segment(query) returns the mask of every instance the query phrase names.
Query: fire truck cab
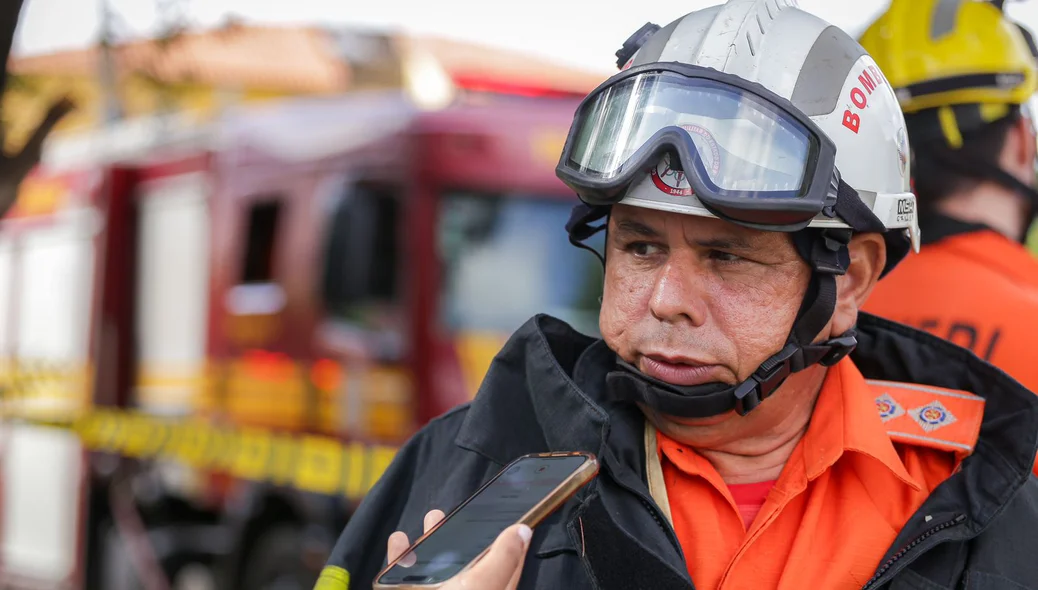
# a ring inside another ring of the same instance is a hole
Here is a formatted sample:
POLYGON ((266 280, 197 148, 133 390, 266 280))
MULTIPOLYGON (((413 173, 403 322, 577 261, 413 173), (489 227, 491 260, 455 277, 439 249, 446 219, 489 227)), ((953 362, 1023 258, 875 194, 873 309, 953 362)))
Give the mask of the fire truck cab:
POLYGON ((28 198, 0 226, 0 338, 5 418, 0 435, 0 580, 36 588, 139 588, 147 578, 165 579, 175 588, 310 588, 349 514, 385 466, 395 448, 430 419, 474 396, 490 361, 511 332, 535 313, 550 312, 595 335, 602 278, 600 261, 569 244, 563 226, 576 199, 553 174, 577 99, 473 94, 442 110, 422 111, 397 91, 374 91, 333 98, 300 99, 235 111, 189 138, 152 137, 150 146, 112 155, 85 153, 73 167, 43 164, 25 188, 52 196, 28 198), (208 462, 185 460, 195 430, 168 430, 166 424, 201 424, 230 433, 208 462), (86 416, 109 410, 120 412, 105 447, 74 433, 86 416))

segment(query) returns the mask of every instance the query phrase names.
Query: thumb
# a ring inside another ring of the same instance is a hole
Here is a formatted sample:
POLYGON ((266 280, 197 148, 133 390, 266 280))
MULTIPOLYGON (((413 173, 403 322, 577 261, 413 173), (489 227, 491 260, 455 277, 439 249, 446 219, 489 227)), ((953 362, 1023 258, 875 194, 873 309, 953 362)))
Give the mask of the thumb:
POLYGON ((506 590, 522 568, 532 531, 527 525, 514 525, 502 532, 491 547, 489 552, 470 570, 462 575, 463 580, 458 588, 476 588, 488 590, 506 590))

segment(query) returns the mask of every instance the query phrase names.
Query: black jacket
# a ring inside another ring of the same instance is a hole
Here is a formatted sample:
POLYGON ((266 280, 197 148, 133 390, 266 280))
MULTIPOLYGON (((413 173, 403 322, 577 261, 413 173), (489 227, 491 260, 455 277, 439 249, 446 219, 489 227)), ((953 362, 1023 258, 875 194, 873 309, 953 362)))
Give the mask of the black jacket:
MULTIPOLYGON (((603 396, 605 375, 616 359, 604 343, 579 334, 557 319, 537 315, 516 332, 495 359, 474 401, 435 419, 407 443, 349 521, 328 563, 348 570, 352 589, 368 589, 385 561, 387 536, 399 529, 416 539, 425 513, 434 507, 449 511, 517 456, 534 452, 587 450, 596 453, 601 463, 601 474, 535 531, 520 585, 520 589, 688 589, 693 588, 676 535, 650 496, 645 477, 644 417, 635 406, 611 402, 603 396)), ((1038 481, 1030 476, 1038 444, 1038 398, 1005 374, 960 347, 905 326, 864 314, 859 318, 859 345, 852 358, 866 378, 924 384, 976 393, 987 398, 984 421, 974 453, 963 462, 962 469, 940 485, 902 529, 866 589, 1038 589, 1038 481)))

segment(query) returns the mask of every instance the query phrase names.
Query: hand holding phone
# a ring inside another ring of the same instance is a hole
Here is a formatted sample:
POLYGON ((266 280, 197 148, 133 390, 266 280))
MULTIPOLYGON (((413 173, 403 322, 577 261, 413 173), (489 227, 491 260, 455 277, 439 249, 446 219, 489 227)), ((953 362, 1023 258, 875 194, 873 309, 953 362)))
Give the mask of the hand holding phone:
MULTIPOLYGON (((483 590, 516 590, 533 530, 525 525, 513 525, 500 534, 488 551, 471 569, 450 579, 439 590, 468 590, 477 588, 483 590)), ((390 564, 400 558, 409 548, 410 544, 405 533, 398 531, 389 538, 387 555, 390 564)), ((433 510, 426 514, 424 532, 428 532, 434 526, 445 516, 441 510, 433 510)))
MULTIPOLYGON (((523 456, 508 465, 467 500, 438 522, 438 514, 430 513, 426 518, 426 533, 401 553, 399 548, 407 542, 402 533, 394 533, 390 540, 390 563, 376 578, 374 588, 379 589, 450 589, 450 581, 459 574, 469 575, 496 539, 506 547, 515 540, 501 533, 514 525, 536 526, 597 474, 599 464, 591 453, 543 453, 523 456)), ((499 586, 488 586, 496 590, 499 586)))

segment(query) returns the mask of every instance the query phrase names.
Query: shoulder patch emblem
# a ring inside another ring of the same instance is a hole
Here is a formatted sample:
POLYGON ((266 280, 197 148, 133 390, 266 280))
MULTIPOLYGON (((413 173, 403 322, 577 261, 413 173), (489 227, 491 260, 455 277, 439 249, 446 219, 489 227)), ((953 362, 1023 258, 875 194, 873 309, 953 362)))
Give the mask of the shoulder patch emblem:
POLYGON ((984 398, 965 392, 914 384, 868 380, 874 394, 877 410, 892 440, 898 443, 930 447, 966 455, 972 453, 978 437, 984 412, 984 398))
POLYGON ((897 402, 893 397, 886 393, 876 398, 877 409, 884 423, 904 415, 905 411, 897 402))
POLYGON ((930 433, 944 426, 952 424, 957 421, 954 415, 938 400, 934 401, 921 407, 910 410, 909 413, 915 421, 925 431, 930 433))

